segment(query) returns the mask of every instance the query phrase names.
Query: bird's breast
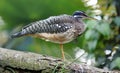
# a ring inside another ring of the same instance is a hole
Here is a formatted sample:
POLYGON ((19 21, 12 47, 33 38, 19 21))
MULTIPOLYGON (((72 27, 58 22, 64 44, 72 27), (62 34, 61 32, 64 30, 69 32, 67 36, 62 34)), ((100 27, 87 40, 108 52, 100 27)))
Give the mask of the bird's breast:
POLYGON ((75 36, 74 31, 75 30, 70 29, 72 30, 69 30, 63 33, 37 33, 34 35, 33 36, 44 39, 44 40, 56 43, 62 44, 67 43, 73 40, 74 38, 75 40, 74 34, 75 36))

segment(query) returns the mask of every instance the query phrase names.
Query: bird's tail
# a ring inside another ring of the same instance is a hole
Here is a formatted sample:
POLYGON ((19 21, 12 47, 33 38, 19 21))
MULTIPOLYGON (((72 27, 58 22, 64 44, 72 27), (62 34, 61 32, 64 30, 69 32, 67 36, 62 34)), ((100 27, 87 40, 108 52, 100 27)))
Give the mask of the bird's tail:
POLYGON ((25 35, 25 32, 24 34, 21 30, 20 32, 15 33, 11 35, 11 38, 15 38, 20 37, 25 35))

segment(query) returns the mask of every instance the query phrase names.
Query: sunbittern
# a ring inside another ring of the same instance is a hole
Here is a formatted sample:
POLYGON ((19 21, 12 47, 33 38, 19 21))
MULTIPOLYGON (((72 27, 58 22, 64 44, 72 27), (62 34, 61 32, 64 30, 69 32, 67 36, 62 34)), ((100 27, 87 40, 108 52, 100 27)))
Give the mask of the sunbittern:
POLYGON ((11 36, 12 38, 24 36, 32 36, 44 39, 44 40, 48 40, 55 43, 59 43, 60 45, 61 50, 62 54, 62 59, 64 60, 65 58, 63 48, 63 44, 67 43, 73 40, 80 35, 85 31, 85 25, 83 21, 81 20, 84 18, 92 18, 88 16, 83 12, 81 11, 75 11, 72 16, 70 15, 63 14, 63 15, 56 16, 52 16, 44 20, 37 21, 33 23, 31 23, 28 25, 22 28, 22 30, 16 33, 11 36))

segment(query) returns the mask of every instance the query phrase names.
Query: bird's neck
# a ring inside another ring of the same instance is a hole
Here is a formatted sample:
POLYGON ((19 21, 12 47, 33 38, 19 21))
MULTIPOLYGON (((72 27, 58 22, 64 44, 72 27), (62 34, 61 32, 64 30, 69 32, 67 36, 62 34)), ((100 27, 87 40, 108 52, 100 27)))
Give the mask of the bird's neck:
POLYGON ((75 17, 75 18, 78 22, 82 22, 82 18, 79 18, 75 17))

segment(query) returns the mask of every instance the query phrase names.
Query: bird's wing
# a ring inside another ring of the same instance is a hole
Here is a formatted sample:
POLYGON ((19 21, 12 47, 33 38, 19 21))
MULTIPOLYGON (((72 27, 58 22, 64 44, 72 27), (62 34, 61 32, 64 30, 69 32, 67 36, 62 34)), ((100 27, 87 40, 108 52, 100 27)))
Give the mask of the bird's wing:
POLYGON ((50 17, 47 19, 38 21, 30 24, 24 27, 23 27, 22 31, 23 29, 24 33, 28 34, 41 33, 57 33, 66 31, 70 28, 72 27, 72 22, 73 24, 74 18, 72 16, 66 15, 62 15, 58 16, 54 16, 50 17))

